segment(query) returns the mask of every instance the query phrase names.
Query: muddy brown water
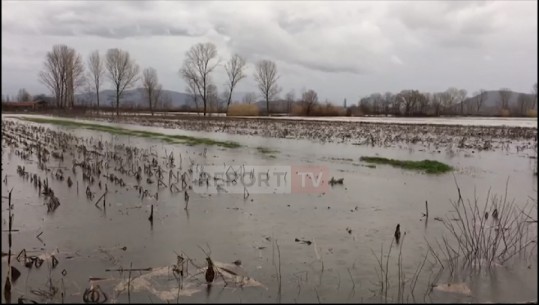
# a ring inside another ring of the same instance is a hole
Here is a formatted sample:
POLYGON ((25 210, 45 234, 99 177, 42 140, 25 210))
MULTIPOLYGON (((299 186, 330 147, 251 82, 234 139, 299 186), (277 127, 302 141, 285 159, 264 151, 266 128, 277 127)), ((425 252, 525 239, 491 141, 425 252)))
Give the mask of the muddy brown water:
MULTIPOLYGON (((157 152, 160 164, 164 164, 165 153, 173 152, 177 166, 181 154, 184 171, 190 158, 195 164, 216 165, 265 165, 269 166, 312 165, 328 166, 331 177, 344 178, 344 185, 336 185, 323 194, 252 194, 245 200, 243 194, 198 194, 191 191, 188 210, 184 210, 184 193, 171 193, 167 187, 160 190, 158 199, 143 198, 130 186, 136 184, 134 177, 124 177, 128 187, 114 187, 109 183, 106 210, 96 208, 93 203, 102 192, 95 182, 90 188, 97 194, 93 200, 87 200, 81 170, 75 176, 71 170, 72 162, 67 152, 63 162, 50 158, 48 167, 65 167, 65 175, 73 177, 74 185, 69 189, 64 181, 57 181, 48 173, 48 181, 62 204, 52 213, 48 213, 42 197, 30 182, 17 174, 17 165, 24 165, 27 172, 46 175, 38 169, 35 155, 26 161, 17 156, 14 149, 2 145, 2 180, 7 175, 7 183, 2 182, 2 252, 7 252, 7 192, 13 187, 14 222, 13 251, 16 256, 21 249, 44 258, 53 253, 59 260, 59 266, 50 270, 50 258, 39 268, 28 269, 18 262, 12 263, 22 274, 13 287, 13 302, 20 296, 46 302, 48 297, 36 295, 37 290, 49 291, 49 280, 63 292, 65 302, 82 302, 84 289, 98 285, 106 293, 110 302, 129 302, 128 295, 122 284, 128 280, 128 272, 107 272, 106 269, 133 268, 155 268, 150 272, 133 270, 130 302, 177 302, 177 284, 169 267, 176 263, 176 253, 185 252, 198 266, 205 266, 205 255, 199 247, 210 247, 213 260, 241 275, 225 285, 222 279, 217 279, 208 291, 203 273, 189 277, 180 291, 179 302, 384 302, 378 283, 378 264, 376 258, 382 246, 387 254, 397 223, 405 235, 402 250, 402 266, 407 290, 413 274, 428 250, 425 239, 434 240, 447 233, 442 223, 433 219, 449 214, 452 208, 449 201, 458 199, 453 174, 429 175, 382 165, 370 168, 358 159, 365 155, 378 155, 391 158, 420 160, 427 158, 447 163, 456 168, 454 173, 464 198, 471 199, 475 192, 480 200, 484 200, 488 191, 502 196, 508 183, 507 197, 521 207, 537 204, 537 151, 530 149, 517 152, 512 145, 509 150, 477 151, 456 148, 439 152, 411 145, 386 148, 248 136, 186 131, 147 127, 142 129, 171 134, 181 134, 236 141, 244 147, 234 149, 167 144, 159 140, 113 135, 107 133, 42 124, 47 128, 115 144, 124 144, 157 152), (262 146, 277 150, 271 157, 256 150, 262 146), (429 220, 426 224, 421 215, 425 208, 425 200, 429 203, 429 220), (152 203, 154 207, 153 226, 148 220, 152 203), (241 259, 241 267, 230 264, 241 259), (91 283, 88 278, 105 278, 91 283), (295 239, 311 241, 307 245, 295 239)), ((443 271, 436 283, 441 288, 447 282, 457 287, 460 282, 470 291, 445 292, 435 289, 427 297, 428 286, 440 268, 430 257, 416 286, 413 300, 406 289, 405 301, 432 302, 520 302, 537 300, 537 269, 536 250, 531 255, 517 258, 501 266, 478 272, 463 270, 453 277, 443 271)), ((387 302, 398 301, 396 254, 399 248, 393 245, 390 263, 390 287, 387 302)), ((7 259, 2 257, 2 290, 6 279, 7 259)), ((59 291, 49 302, 62 302, 59 291)), ((127 124, 117 124, 125 128, 142 128, 127 124)), ((191 265, 188 273, 195 274, 197 268, 191 265)), ((145 188, 154 190, 157 184, 145 185, 145 188)), ((20 120, 3 118, 7 120, 22 124, 20 120)))

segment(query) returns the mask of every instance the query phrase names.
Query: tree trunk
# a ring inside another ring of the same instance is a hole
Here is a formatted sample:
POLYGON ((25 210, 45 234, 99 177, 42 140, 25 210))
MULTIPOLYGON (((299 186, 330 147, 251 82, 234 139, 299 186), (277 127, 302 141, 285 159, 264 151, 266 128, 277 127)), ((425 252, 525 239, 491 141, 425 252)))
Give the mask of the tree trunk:
POLYGON ((226 112, 228 115, 228 109, 231 102, 232 90, 231 90, 228 97, 226 112))
POLYGON ((116 97, 116 116, 119 116, 119 86, 117 86, 116 97))
POLYGON ((100 105, 99 96, 99 86, 96 85, 96 89, 97 105, 97 112, 99 115, 99 103, 100 105))
POLYGON ((151 115, 153 116, 154 114, 152 102, 152 95, 150 91, 149 93, 149 104, 151 115))
POLYGON ((269 106, 269 97, 266 93, 266 101, 267 111, 266 116, 269 116, 270 115, 269 106))
POLYGON ((204 76, 203 83, 204 88, 203 92, 203 96, 204 110, 204 117, 206 116, 207 106, 207 90, 206 83, 206 79, 204 76))

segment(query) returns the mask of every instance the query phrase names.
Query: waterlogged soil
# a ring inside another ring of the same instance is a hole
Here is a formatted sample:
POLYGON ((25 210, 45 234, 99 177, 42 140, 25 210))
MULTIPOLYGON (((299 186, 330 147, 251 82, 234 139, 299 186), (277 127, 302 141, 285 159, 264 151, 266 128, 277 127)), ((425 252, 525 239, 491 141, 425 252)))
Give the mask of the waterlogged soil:
POLYGON ((172 129, 236 135, 244 135, 291 139, 304 139, 324 143, 343 143, 357 145, 367 145, 387 148, 413 144, 418 148, 432 151, 453 148, 480 150, 491 150, 504 149, 513 144, 520 149, 537 149, 537 122, 529 119, 519 119, 507 120, 499 119, 495 121, 482 119, 475 120, 465 119, 443 120, 435 118, 431 124, 429 120, 418 121, 392 118, 385 119, 379 118, 363 121, 358 121, 335 118, 328 119, 318 118, 310 120, 302 119, 273 118, 237 118, 215 117, 185 116, 160 116, 152 117, 136 115, 126 115, 121 117, 109 116, 94 117, 94 119, 107 122, 123 123, 172 129))
MULTIPOLYGON (((456 181, 465 200, 485 201, 488 193, 506 197, 523 209, 533 205, 533 215, 537 215, 537 172, 536 129, 525 129, 488 131, 491 148, 483 150, 457 144, 464 136, 453 130, 436 133, 436 127, 427 126, 428 132, 418 134, 423 140, 411 143, 409 136, 383 141, 391 145, 353 145, 363 136, 344 141, 310 141, 304 124, 291 122, 251 129, 259 123, 239 120, 232 125, 237 132, 211 132, 223 127, 221 120, 211 123, 154 121, 148 124, 176 129, 125 124, 101 123, 108 126, 166 134, 210 138, 217 141, 234 141, 242 146, 233 148, 204 144, 194 145, 172 144, 157 138, 123 135, 77 127, 35 123, 2 117, 2 253, 8 253, 8 193, 12 188, 13 224, 12 265, 22 273, 12 287, 12 302, 20 297, 43 302, 83 302, 85 289, 91 289, 107 296, 107 302, 383 302, 409 301, 426 302, 522 302, 537 300, 537 271, 536 248, 502 264, 480 270, 467 268, 452 273, 441 269, 435 258, 430 254, 414 285, 414 276, 428 251, 427 241, 440 241, 448 232, 440 220, 452 212, 451 202, 458 199, 456 181), (323 193, 249 194, 222 191, 202 193, 187 188, 188 204, 180 179, 169 179, 169 172, 182 174, 206 166, 232 166, 235 171, 254 166, 323 166, 328 168, 329 176, 344 180, 323 193), (452 172, 434 175, 382 165, 373 166, 359 160, 363 155, 403 160, 436 160, 455 168, 452 172), (389 274, 390 290, 386 293, 381 289, 378 258, 383 247, 384 260, 390 247, 389 274), (15 258, 22 249, 45 260, 40 267, 27 268, 15 258), (34 183, 33 173, 41 181, 46 181, 61 205, 51 209, 50 200, 34 183), (220 271, 210 287, 205 279, 207 253, 220 271), (398 256, 400 248, 405 291, 398 292, 398 256), (402 232, 401 247, 393 244, 395 227, 399 223, 402 232), (174 269, 179 265, 178 254, 186 261, 183 278, 174 269), (285 127, 294 139, 277 136, 285 127), (162 169, 164 186, 156 179, 158 167, 162 169), (424 220, 425 200, 429 208, 429 221, 424 220), (99 173, 82 170, 86 166, 100 169, 99 173), (425 134, 437 140, 429 147, 425 134), (106 192, 106 201, 94 204, 106 192), (50 153, 38 156, 45 146, 50 153), (143 169, 138 181, 136 176, 139 166, 143 169), (51 255, 59 260, 53 268, 51 255), (135 271, 106 271, 131 268, 135 271), (148 220, 153 206, 153 221, 148 220)), ((345 127, 324 125, 328 139, 339 139, 345 127)), ((2 254, 2 290, 7 275, 7 257, 2 254)), ((536 225, 530 223, 530 238, 536 241, 536 225)), ((395 133, 404 126, 388 127, 395 133)))

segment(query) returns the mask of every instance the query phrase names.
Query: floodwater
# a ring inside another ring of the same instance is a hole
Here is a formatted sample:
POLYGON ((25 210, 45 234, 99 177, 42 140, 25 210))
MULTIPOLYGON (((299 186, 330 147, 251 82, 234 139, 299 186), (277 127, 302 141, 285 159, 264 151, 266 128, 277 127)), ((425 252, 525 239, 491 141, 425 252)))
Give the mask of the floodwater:
MULTIPOLYGON (((485 201, 488 192, 503 196, 507 185, 507 199, 522 209, 532 206, 533 215, 537 215, 537 151, 532 149, 516 150, 474 151, 456 148, 439 152, 412 145, 396 147, 376 147, 251 136, 188 131, 123 124, 102 123, 170 134, 201 136, 238 142, 243 147, 230 149, 213 146, 170 144, 154 139, 112 135, 107 133, 42 124, 51 130, 64 132, 91 141, 84 144, 90 149, 98 140, 105 144, 103 150, 123 154, 118 145, 122 144, 142 150, 166 169, 163 181, 168 184, 167 155, 173 154, 176 166, 173 171, 185 172, 189 166, 234 166, 237 170, 242 166, 326 166, 331 177, 344 179, 343 185, 335 185, 322 194, 294 192, 283 194, 235 194, 223 192, 216 194, 189 192, 189 202, 186 210, 184 193, 158 187, 157 182, 148 185, 145 174, 140 184, 152 194, 158 191, 158 198, 141 197, 134 186, 139 184, 133 176, 121 174, 117 169, 124 163, 111 161, 98 180, 108 187, 105 210, 93 204, 105 190, 83 179, 80 167, 73 174, 71 150, 79 163, 83 157, 73 149, 65 152, 63 161, 51 157, 46 165, 52 170, 47 174, 38 168, 36 155, 22 161, 13 148, 2 144, 2 235, 6 238, 8 228, 7 193, 11 188, 14 218, 12 251, 16 256, 23 248, 29 254, 47 258, 41 267, 29 269, 12 258, 12 264, 23 274, 12 287, 13 301, 20 296, 38 301, 62 302, 62 295, 65 302, 82 302, 84 290, 98 285, 111 302, 393 302, 399 301, 397 256, 400 248, 392 243, 395 226, 399 223, 404 236, 402 243, 402 270, 405 286, 402 301, 433 302, 521 302, 537 300, 537 269, 536 250, 525 256, 519 255, 501 266, 478 272, 462 271, 452 275, 445 269, 433 280, 440 270, 434 257, 429 257, 419 277, 413 299, 410 292, 413 276, 428 250, 426 239, 434 243, 448 233, 443 223, 434 219, 446 217, 453 209, 451 202, 458 199, 456 180, 465 199, 485 201), (368 167, 358 158, 372 155, 411 160, 433 159, 456 167, 455 174, 429 175, 383 165, 368 167), (183 253, 201 267, 206 267, 206 255, 200 248, 211 249, 211 258, 220 266, 235 273, 222 272, 227 284, 218 276, 209 290, 203 274, 197 274, 195 265, 190 265, 181 290, 171 268, 177 261, 176 253, 183 253), (27 172, 46 178, 62 205, 49 214, 43 198, 30 181, 17 174, 17 165, 24 165, 27 172), (380 289, 378 261, 381 247, 386 255, 391 244, 392 250, 389 266, 390 289, 386 296, 380 289), (121 187, 103 177, 108 172, 123 178, 126 185, 121 187), (57 168, 63 168, 65 178, 62 182, 53 177, 57 168), (105 271, 131 267, 153 271, 105 271), (88 184, 96 196, 91 200, 86 197, 85 191, 88 184), (50 254, 58 258, 59 263, 53 270, 50 264, 50 254), (265 147, 278 151, 270 154, 260 152, 256 147, 265 147), (425 201, 429 202, 429 221, 424 220, 425 201), (59 289, 52 297, 42 292, 51 292, 51 284, 59 289), (152 204, 154 210, 153 223, 148 220, 152 204), (69 175, 73 180, 73 186, 67 187, 66 180, 69 175), (125 288, 131 277, 130 292, 125 288), (427 296, 432 284, 438 285, 427 296), (240 267, 231 263, 241 260, 240 267)), ((36 124, 3 117, 3 129, 7 121, 32 127, 36 124)), ((7 258, 2 256, 2 290, 6 279, 7 258)), ((7 238, 2 239, 2 252, 8 252, 7 238)), ((149 163, 141 157, 136 162, 141 165, 149 163)), ((530 232, 536 232, 536 224, 530 224, 530 232)))
POLYGON ((312 120, 319 121, 348 122, 362 122, 404 124, 421 124, 444 125, 482 126, 497 126, 520 127, 533 127, 537 128, 538 124, 537 118, 514 118, 492 117, 445 117, 423 118, 388 117, 383 116, 361 117, 307 117, 283 116, 281 117, 269 117, 273 119, 312 120))
MULTIPOLYGON (((248 117, 238 116, 234 118, 264 119, 281 120, 297 120, 335 122, 361 122, 378 123, 401 124, 420 124, 443 125, 481 126, 496 126, 519 127, 527 127, 538 128, 538 118, 502 117, 475 117, 471 116, 465 117, 434 117, 422 118, 412 117, 372 116, 350 117, 342 116, 330 117, 310 117, 298 116, 278 115, 267 117, 266 116, 248 117)), ((197 115, 197 112, 155 112, 154 116, 190 116, 197 115)), ((150 112, 137 112, 135 113, 123 113, 123 115, 130 115, 146 117, 152 116, 150 112)), ((223 117, 227 114, 219 113, 212 113, 211 117, 223 117)), ((106 115, 114 115, 114 112, 102 112, 106 115)))

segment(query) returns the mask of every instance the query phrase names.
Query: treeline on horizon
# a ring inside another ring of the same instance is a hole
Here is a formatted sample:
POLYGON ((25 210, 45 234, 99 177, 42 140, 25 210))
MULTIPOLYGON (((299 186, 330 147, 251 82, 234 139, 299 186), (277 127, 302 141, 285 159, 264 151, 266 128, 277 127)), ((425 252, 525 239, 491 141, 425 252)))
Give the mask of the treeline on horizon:
MULTIPOLYGON (((153 116, 154 111, 181 111, 200 112, 205 116, 210 113, 220 112, 230 115, 257 115, 275 113, 305 116, 385 115, 406 116, 481 115, 488 97, 487 91, 481 89, 469 97, 466 90, 452 87, 442 92, 433 93, 416 90, 403 90, 398 93, 374 93, 351 105, 346 105, 346 99, 341 107, 327 101, 319 101, 317 92, 312 89, 304 90, 297 99, 293 90, 287 93, 283 98, 278 97, 282 90, 278 83, 279 77, 276 63, 270 60, 260 60, 255 63, 254 77, 259 94, 249 93, 240 101, 232 101, 232 94, 238 83, 247 77, 245 70, 247 63, 242 56, 235 54, 223 64, 219 60, 216 46, 212 43, 197 43, 186 52, 183 64, 179 70, 179 76, 187 83, 186 90, 190 97, 190 104, 172 108, 172 100, 163 91, 155 69, 147 66, 142 72, 127 50, 110 49, 103 55, 96 50, 84 61, 79 53, 65 45, 56 45, 46 54, 43 67, 39 74, 39 80, 49 89, 51 97, 41 94, 33 97, 24 89, 20 89, 15 101, 46 100, 50 106, 61 110, 75 108, 114 109, 119 116, 119 108, 131 110, 149 110, 153 116), (135 105, 131 102, 121 100, 126 90, 135 87, 142 87, 147 106, 135 105), (99 99, 99 93, 107 82, 116 94, 112 107, 103 105, 99 99), (211 76, 219 68, 223 68, 227 76, 227 82, 220 92, 211 76), (94 94, 95 100, 86 100, 76 99, 76 93, 94 94), (264 99, 261 103, 256 101, 260 98, 264 99)), ((519 94, 516 103, 510 104, 512 92, 508 87, 497 90, 497 101, 493 115, 506 116, 537 116, 537 84, 533 85, 532 94, 519 94)), ((5 103, 11 101, 10 96, 2 96, 2 109, 8 108, 5 103)))

